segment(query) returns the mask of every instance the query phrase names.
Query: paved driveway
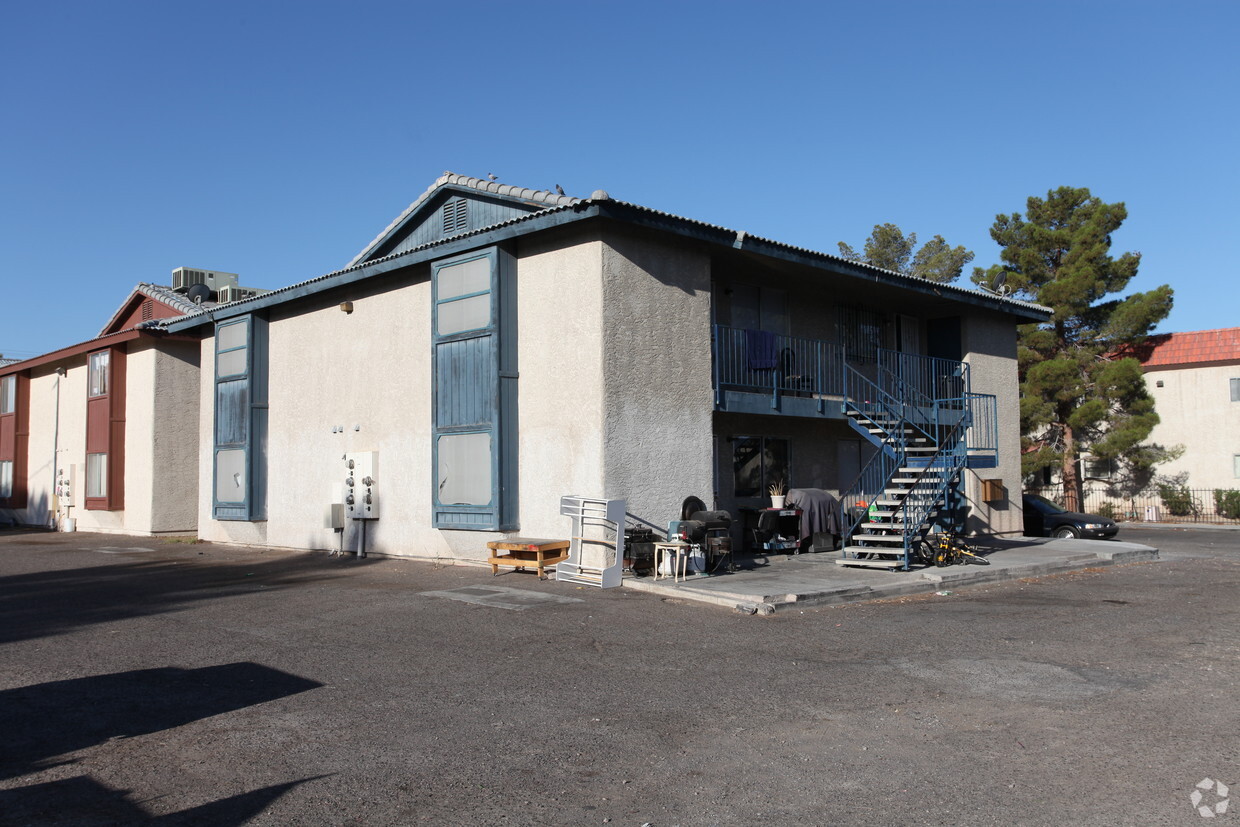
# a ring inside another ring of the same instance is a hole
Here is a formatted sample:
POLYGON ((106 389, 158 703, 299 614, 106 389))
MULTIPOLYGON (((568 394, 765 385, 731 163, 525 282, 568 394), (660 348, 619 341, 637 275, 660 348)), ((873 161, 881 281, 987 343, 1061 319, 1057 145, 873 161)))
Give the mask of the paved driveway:
MULTIPOLYGON (((1240 788, 1240 612, 1240 552, 1099 569, 896 600, 750 616, 625 590, 574 588, 526 575, 371 558, 366 561, 91 535, 8 534, 0 533, 0 819, 7 824, 723 824, 1201 824, 1190 796, 1206 777, 1240 788)), ((1215 806, 1213 787, 1197 791, 1201 806, 1215 806)))

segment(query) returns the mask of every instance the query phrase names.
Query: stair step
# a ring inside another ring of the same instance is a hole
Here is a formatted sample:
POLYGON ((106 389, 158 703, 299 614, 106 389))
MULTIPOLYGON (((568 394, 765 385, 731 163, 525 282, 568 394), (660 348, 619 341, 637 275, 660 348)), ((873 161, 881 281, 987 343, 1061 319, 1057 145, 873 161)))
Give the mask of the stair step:
POLYGON ((855 566, 892 569, 899 568, 903 568, 904 564, 903 559, 872 559, 840 558, 835 560, 836 565, 843 566, 855 566))

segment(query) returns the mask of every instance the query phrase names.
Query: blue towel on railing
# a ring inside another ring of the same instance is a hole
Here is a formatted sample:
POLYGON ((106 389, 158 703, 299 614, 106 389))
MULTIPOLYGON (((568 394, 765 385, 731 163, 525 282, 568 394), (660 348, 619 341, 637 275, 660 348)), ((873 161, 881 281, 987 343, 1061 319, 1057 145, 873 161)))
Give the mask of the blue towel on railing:
POLYGON ((755 330, 746 330, 745 334, 748 366, 750 370, 763 370, 777 368, 777 350, 775 334, 767 331, 755 330))

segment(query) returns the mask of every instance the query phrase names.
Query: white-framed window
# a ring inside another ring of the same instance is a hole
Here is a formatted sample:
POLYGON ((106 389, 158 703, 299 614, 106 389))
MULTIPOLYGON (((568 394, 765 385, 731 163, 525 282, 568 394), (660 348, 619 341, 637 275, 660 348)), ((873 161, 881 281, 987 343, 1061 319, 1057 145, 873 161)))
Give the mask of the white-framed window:
POLYGON ((0 415, 14 413, 16 409, 16 377, 12 375, 0 377, 0 415))
POLYGON ((110 352, 106 350, 90 354, 88 370, 88 396, 92 398, 107 395, 109 386, 109 378, 108 371, 110 359, 110 352))
POLYGON ((86 497, 92 497, 103 498, 107 496, 107 483, 108 453, 91 453, 86 456, 86 497))
POLYGON ((1085 475, 1088 478, 1102 480, 1109 480, 1113 478, 1117 472, 1117 462, 1113 459, 1099 459, 1092 457, 1087 457, 1083 459, 1085 475))
POLYGON ((13 469, 14 463, 8 460, 0 461, 0 499, 6 499, 12 496, 13 488, 13 469))
POLYGON ((1240 402, 1240 378, 1230 378, 1230 398, 1232 402, 1240 402))

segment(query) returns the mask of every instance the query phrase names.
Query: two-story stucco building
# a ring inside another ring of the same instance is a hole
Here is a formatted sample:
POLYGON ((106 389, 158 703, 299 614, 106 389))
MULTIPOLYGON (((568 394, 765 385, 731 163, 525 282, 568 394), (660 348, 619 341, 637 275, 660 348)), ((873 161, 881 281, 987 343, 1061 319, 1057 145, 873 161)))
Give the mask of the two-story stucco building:
MULTIPOLYGON (((365 524, 368 551, 438 559, 486 559, 485 541, 517 533, 556 538, 568 530, 558 502, 566 494, 625 499, 632 520, 664 527, 690 494, 728 511, 764 504, 770 483, 828 489, 850 504, 900 487, 919 491, 918 524, 950 505, 978 532, 1021 533, 1016 325, 1048 318, 1046 308, 966 288, 929 282, 613 199, 600 190, 585 200, 447 173, 340 270, 254 298, 156 323, 166 335, 201 337, 197 531, 207 540, 309 549, 334 547, 337 539, 323 521, 327 505, 341 500, 345 455, 371 453, 379 518, 365 524)), ((361 524, 350 522, 343 543, 360 543, 361 524)))
POLYGON ((199 394, 199 342, 149 329, 143 325, 201 309, 180 294, 153 284, 139 284, 94 339, 0 367, 0 520, 34 526, 76 526, 81 530, 140 535, 193 532, 196 528, 199 394))
POLYGON ((1185 451, 1179 458, 1160 467, 1160 473, 1169 476, 1186 475, 1186 486, 1196 489, 1240 489, 1240 327, 1214 330, 1161 334, 1150 337, 1133 353, 1141 362, 1160 422, 1151 434, 1151 441, 1167 446, 1181 445, 1185 451))

